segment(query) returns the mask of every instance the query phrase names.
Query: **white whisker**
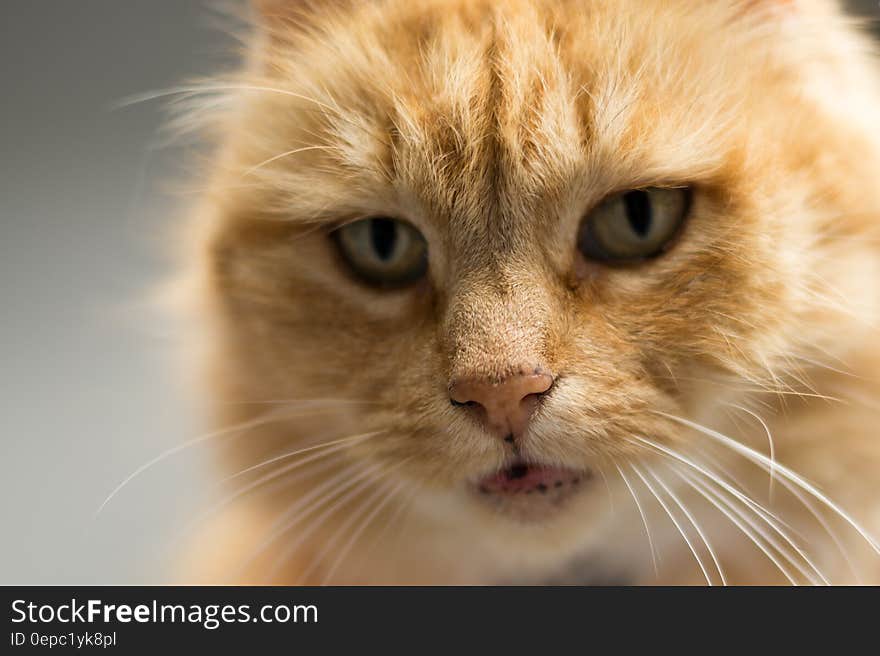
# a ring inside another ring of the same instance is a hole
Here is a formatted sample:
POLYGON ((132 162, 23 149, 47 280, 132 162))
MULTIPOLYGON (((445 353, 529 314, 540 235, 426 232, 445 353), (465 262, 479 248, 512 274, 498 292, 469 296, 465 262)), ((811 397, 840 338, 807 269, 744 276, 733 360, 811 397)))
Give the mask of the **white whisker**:
MULTIPOLYGON (((302 474, 314 474, 329 468, 336 464, 332 460, 317 468, 311 467, 304 471, 297 471, 299 475, 289 476, 290 472, 301 470, 307 465, 323 459, 328 456, 343 450, 347 445, 347 441, 338 440, 332 443, 327 443, 306 449, 310 451, 320 450, 318 452, 277 469, 264 475, 233 492, 214 504, 189 524, 185 532, 236 500, 274 480, 284 477, 281 483, 286 486, 300 479, 302 474)), ((295 452, 282 455, 249 468, 224 479, 221 483, 235 478, 247 472, 284 458, 290 458, 307 450, 301 450, 295 452)), ((354 437, 364 439, 364 435, 354 437)))
MULTIPOLYGON (((260 543, 242 567, 243 568, 285 533, 295 526, 298 521, 315 511, 368 476, 371 471, 365 470, 360 463, 352 463, 293 502, 270 527, 268 536, 260 543), (359 473, 352 476, 359 469, 359 473)), ((375 465, 372 470, 379 468, 375 465)))
POLYGON ((381 497, 386 488, 390 485, 390 481, 387 485, 379 485, 358 504, 349 512, 347 517, 339 524, 328 539, 322 544, 322 548, 319 554, 313 556, 308 566, 298 574, 298 578, 301 583, 306 583, 309 579, 311 575, 319 566, 323 561, 327 551, 333 548, 336 543, 359 517, 364 509, 369 507, 373 501, 381 497))
MULTIPOLYGON (((382 468, 381 463, 364 470, 345 485, 342 486, 327 497, 315 503, 308 509, 289 520, 281 530, 282 535, 298 524, 300 520, 325 505, 323 512, 311 518, 307 526, 284 550, 275 561, 270 572, 272 577, 293 555, 306 540, 329 517, 351 499, 376 482, 369 477, 382 468), (334 501, 328 506, 329 501, 334 501)), ((382 476, 389 474, 395 467, 384 469, 382 476)))
MULTIPOLYGON (((799 584, 783 565, 764 545, 760 543, 756 536, 725 508, 718 502, 722 499, 718 496, 715 500, 708 495, 708 488, 698 487, 697 482, 694 478, 688 477, 686 480, 711 504, 718 510, 746 536, 777 568, 791 584, 796 586, 799 584)), ((750 522, 751 528, 761 533, 761 530, 752 522, 750 522)), ((738 511, 741 519, 747 521, 742 512, 738 511)), ((732 510, 737 511, 731 504, 725 504, 732 510)), ((766 534, 761 536, 767 541, 766 534)), ((777 546, 777 552, 781 550, 777 546)))
POLYGON ((736 404, 728 402, 724 402, 725 405, 732 407, 748 414, 758 421, 761 425, 766 434, 769 446, 769 459, 770 463, 769 474, 769 497, 772 502, 775 471, 775 446, 772 434, 769 427, 762 417, 746 407, 736 404))
POLYGON ((678 461, 692 468, 717 485, 721 486, 723 489, 750 508, 798 552, 824 580, 822 573, 811 562, 802 551, 784 531, 777 526, 778 523, 785 524, 777 516, 746 495, 737 490, 700 465, 664 446, 638 436, 632 437, 656 449, 678 461))
POLYGON ((799 488, 791 483, 785 477, 778 480, 782 486, 798 500, 817 521, 829 536, 849 568, 858 581, 860 579, 860 575, 848 552, 837 534, 830 525, 825 517, 816 507, 809 498, 805 496, 799 488))
POLYGON ((406 519, 411 514, 413 505, 419 488, 415 484, 409 487, 409 493, 403 501, 399 503, 393 512, 388 518, 383 527, 376 535, 371 543, 366 547, 360 551, 360 556, 356 570, 360 570, 365 562, 369 562, 369 558, 385 536, 394 526, 401 525, 401 530, 396 536, 399 546, 402 542, 402 538, 406 529, 406 519))
POLYGON ((686 533, 667 505, 651 485, 646 478, 634 464, 630 463, 630 467, 642 481, 651 493, 657 500, 672 522, 684 540, 695 559, 708 585, 712 587, 713 583, 703 562, 686 533))
POLYGON ((224 483, 258 469, 262 468, 279 461, 284 460, 309 452, 320 449, 325 449, 332 446, 354 442, 363 441, 380 434, 386 431, 373 431, 370 432, 326 442, 320 444, 302 448, 281 454, 239 471, 221 480, 220 483, 224 483))
POLYGON ((275 409, 254 419, 247 421, 191 439, 174 447, 167 449, 133 471, 118 484, 103 501, 95 513, 96 518, 117 494, 130 482, 147 470, 169 457, 201 443, 227 435, 253 428, 287 416, 275 409))
POLYGON ((609 505, 610 512, 613 514, 614 512, 614 500, 612 492, 606 475, 602 467, 598 466, 596 468, 603 480, 609 505))
POLYGON ((369 526, 374 519, 388 504, 398 493, 405 483, 401 481, 389 489, 389 485, 379 491, 386 494, 367 516, 363 520, 357 529, 353 532, 348 541, 340 550, 335 561, 331 565, 326 572, 320 585, 324 586, 331 580, 336 571, 362 534, 369 526))
MULTIPOLYGON (((777 471, 782 475, 824 504, 855 529, 877 554, 880 554, 880 546, 872 536, 852 517, 813 485, 792 470, 781 464, 777 464, 777 471)), ((718 432, 696 423, 664 412, 658 412, 663 416, 689 427, 717 440, 734 450, 753 462, 768 467, 768 460, 766 456, 718 432)))
POLYGON ((659 578, 659 574, 657 556, 650 530, 648 524, 647 519, 641 504, 635 491, 619 465, 615 465, 625 485, 629 491, 634 501, 642 520, 650 549, 655 576, 659 578))
POLYGON ((662 487, 667 494, 676 504, 681 510, 692 525, 703 542, 713 561, 721 579, 723 585, 727 585, 726 577, 714 550, 709 540, 691 513, 680 499, 674 493, 654 472, 650 472, 655 481, 662 487))

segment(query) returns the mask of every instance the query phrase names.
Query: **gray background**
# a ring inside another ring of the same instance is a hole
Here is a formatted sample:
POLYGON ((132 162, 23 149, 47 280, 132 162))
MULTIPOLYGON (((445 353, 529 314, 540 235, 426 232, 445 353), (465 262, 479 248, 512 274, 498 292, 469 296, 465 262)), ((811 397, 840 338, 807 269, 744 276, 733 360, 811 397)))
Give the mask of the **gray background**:
POLYGON ((2 0, 0 51, 3 97, 0 106, 0 285, 0 449, 0 583, 149 582, 169 580, 168 550, 182 523, 196 512, 208 450, 195 448, 166 460, 127 486, 96 520, 93 515, 105 497, 125 475, 163 450, 197 435, 201 429, 173 365, 173 326, 147 310, 142 300, 170 269, 163 236, 188 199, 174 191, 185 181, 187 153, 178 147, 156 149, 163 137, 158 131, 166 118, 161 101, 114 110, 114 105, 129 95, 172 86, 196 75, 214 72, 227 66, 235 43, 216 26, 219 17, 202 2, 169 0, 2 0))
MULTIPOLYGON (((174 328, 135 303, 170 270, 161 236, 187 199, 168 190, 185 177, 188 154, 179 147, 155 149, 164 115, 158 101, 113 111, 114 104, 130 95, 167 87, 229 66, 236 43, 219 28, 210 3, 187 0, 1 0, 0 5, 0 90, 0 311, 0 583, 145 583, 171 580, 170 555, 183 526, 196 515, 206 487, 208 450, 195 447, 169 458, 129 484, 96 519, 94 514, 104 498, 125 475, 163 451, 199 434, 197 414, 173 366, 174 328)), ((862 2, 861 8, 877 16, 877 2, 862 2)))

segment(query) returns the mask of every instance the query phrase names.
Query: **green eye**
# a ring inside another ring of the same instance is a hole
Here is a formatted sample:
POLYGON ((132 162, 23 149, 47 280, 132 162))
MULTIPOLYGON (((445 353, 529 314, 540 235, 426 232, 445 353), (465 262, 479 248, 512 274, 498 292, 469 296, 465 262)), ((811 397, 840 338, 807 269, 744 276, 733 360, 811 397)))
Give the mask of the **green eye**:
POLYGON ((359 220, 343 226, 334 232, 337 244, 343 257, 354 273, 369 284, 382 287, 398 287, 407 285, 423 277, 427 269, 427 244, 422 234, 408 223, 387 217, 377 217, 359 220))
POLYGON ((656 256, 664 252, 682 224, 688 212, 690 193, 688 188, 663 188, 655 187, 621 193, 607 199, 590 212, 583 221, 578 238, 578 249, 588 258, 602 261, 626 263, 656 256))

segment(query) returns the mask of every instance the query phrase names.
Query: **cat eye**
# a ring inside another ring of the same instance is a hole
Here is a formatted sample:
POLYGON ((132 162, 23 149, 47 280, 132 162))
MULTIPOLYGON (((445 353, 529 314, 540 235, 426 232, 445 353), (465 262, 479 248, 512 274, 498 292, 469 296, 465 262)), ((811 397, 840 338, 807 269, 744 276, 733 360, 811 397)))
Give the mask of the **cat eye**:
POLYGON ((626 263, 654 257, 664 252, 678 232, 688 212, 690 201, 690 191, 686 188, 669 188, 652 187, 620 193, 604 200, 585 217, 578 236, 578 248, 587 258, 614 263, 626 263))
POLYGON ((400 287, 416 281, 424 275, 427 269, 427 243, 419 231, 406 222, 386 217, 374 217, 359 220, 340 227, 333 233, 342 256, 355 274, 367 283, 382 287, 400 287))

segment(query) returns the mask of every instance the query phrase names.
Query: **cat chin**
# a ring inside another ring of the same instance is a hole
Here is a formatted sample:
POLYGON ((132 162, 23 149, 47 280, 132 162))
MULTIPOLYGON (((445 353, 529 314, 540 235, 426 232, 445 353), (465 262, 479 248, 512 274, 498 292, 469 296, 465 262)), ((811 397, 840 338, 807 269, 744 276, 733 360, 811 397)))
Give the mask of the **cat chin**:
POLYGON ((471 548, 479 543, 491 562, 501 569, 502 578, 509 579, 512 573, 524 576, 543 575, 588 551, 601 540, 605 526, 611 516, 609 499, 601 482, 597 483, 597 474, 591 471, 545 467, 536 469, 513 481, 523 481, 516 491, 499 492, 487 487, 490 482, 501 487, 508 473, 502 470, 492 477, 469 483, 459 502, 467 506, 469 515, 468 542, 471 548), (547 487, 546 492, 541 492, 541 485, 547 487), (491 490, 483 493, 481 486, 491 490), (555 486, 556 481, 561 481, 560 487, 555 486))
MULTIPOLYGON (((488 559, 494 565, 492 575, 499 582, 506 583, 536 580, 552 575, 571 562, 596 551, 602 546, 611 514, 606 496, 592 480, 580 492, 549 512, 536 506, 528 511, 519 508, 500 513, 497 508, 488 509, 494 519, 482 523, 483 542, 488 559)), ((479 503, 485 511, 486 503, 479 503)))

